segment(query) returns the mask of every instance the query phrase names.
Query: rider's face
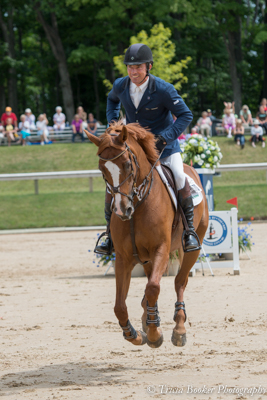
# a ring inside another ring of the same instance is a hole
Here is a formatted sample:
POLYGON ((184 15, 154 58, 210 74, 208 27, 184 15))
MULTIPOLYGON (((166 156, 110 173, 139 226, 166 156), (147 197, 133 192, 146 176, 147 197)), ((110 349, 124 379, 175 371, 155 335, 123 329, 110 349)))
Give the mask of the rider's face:
POLYGON ((136 65, 127 65, 127 71, 130 78, 133 83, 134 83, 138 86, 144 83, 145 81, 146 74, 147 72, 146 63, 142 63, 144 64, 136 65))

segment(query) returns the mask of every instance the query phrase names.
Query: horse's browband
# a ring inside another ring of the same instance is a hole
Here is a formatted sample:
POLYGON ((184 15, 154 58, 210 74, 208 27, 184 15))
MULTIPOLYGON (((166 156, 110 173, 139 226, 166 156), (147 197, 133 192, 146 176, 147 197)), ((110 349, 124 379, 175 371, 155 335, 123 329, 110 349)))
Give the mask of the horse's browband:
POLYGON ((102 158, 99 154, 98 156, 100 160, 105 161, 112 161, 118 158, 124 154, 127 150, 127 146, 124 151, 123 151, 118 155, 110 159, 108 159, 102 158))

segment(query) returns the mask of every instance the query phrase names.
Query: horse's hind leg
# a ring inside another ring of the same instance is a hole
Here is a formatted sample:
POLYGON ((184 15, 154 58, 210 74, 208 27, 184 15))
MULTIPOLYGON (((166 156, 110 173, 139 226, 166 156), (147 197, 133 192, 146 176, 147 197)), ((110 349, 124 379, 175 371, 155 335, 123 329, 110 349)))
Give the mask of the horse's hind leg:
MULTIPOLYGON (((174 320, 176 324, 175 328, 173 330, 172 339, 172 343, 176 346, 184 346, 186 343, 186 331, 185 327, 186 315, 184 300, 184 291, 187 284, 190 270, 197 260, 200 251, 194 251, 189 253, 184 253, 182 257, 181 267, 178 274, 175 279, 175 290, 177 294, 177 301, 175 304, 175 309, 174 320)), ((197 230, 198 235, 201 243, 202 243, 206 230, 206 226, 200 226, 197 230)))
POLYGON ((116 298, 114 310, 116 316, 123 331, 124 338, 130 342, 135 345, 142 345, 147 342, 147 338, 145 333, 141 331, 136 331, 131 324, 128 317, 128 313, 126 303, 126 299, 130 284, 131 276, 131 268, 126 268, 126 261, 124 260, 117 253, 115 269, 116 283, 116 298))

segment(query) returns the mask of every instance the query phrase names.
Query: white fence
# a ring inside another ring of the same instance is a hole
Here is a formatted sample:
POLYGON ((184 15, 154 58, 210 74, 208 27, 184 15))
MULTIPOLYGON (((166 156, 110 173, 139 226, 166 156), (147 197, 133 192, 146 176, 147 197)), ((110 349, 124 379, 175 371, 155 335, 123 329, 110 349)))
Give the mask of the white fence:
MULTIPOLYGON (((102 176, 101 170, 83 170, 81 171, 69 171, 47 172, 26 173, 8 174, 0 174, 0 181, 28 180, 34 180, 35 194, 39 194, 38 183, 39 180, 50 179, 80 178, 89 177, 89 191, 93 193, 93 178, 102 176)), ((248 164, 235 164, 221 165, 220 167, 216 168, 216 172, 231 171, 261 170, 267 170, 267 163, 252 163, 248 164)))

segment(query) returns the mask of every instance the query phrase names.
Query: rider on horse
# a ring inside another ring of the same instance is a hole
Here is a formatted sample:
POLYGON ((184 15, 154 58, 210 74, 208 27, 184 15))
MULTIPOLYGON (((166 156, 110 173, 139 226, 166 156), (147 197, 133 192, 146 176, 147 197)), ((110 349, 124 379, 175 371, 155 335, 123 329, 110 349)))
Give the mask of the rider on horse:
MULTIPOLYGON (((153 134, 157 137, 156 147, 161 155, 160 162, 171 169, 173 173, 178 194, 178 198, 188 224, 189 230, 189 234, 185 235, 185 240, 184 251, 193 251, 199 249, 199 244, 197 240, 193 225, 194 209, 193 202, 188 181, 184 173, 180 147, 177 139, 187 127, 192 120, 192 113, 178 94, 174 86, 166 82, 159 78, 149 74, 153 64, 153 56, 150 48, 146 45, 139 43, 130 46, 126 52, 124 62, 127 66, 128 76, 115 81, 112 89, 108 95, 107 104, 107 119, 109 124, 113 121, 118 121, 120 109, 122 104, 125 110, 127 123, 139 123, 142 127, 149 128, 153 134), (177 118, 173 124, 173 119, 172 114, 177 118), (191 230, 194 234, 190 234, 191 230)), ((112 250, 112 243, 110 233, 109 233, 106 241, 95 248, 95 252, 102 254, 111 254, 112 250)), ((105 206, 105 218, 107 222, 108 232, 112 212, 111 209, 112 196, 106 191, 105 206)))

